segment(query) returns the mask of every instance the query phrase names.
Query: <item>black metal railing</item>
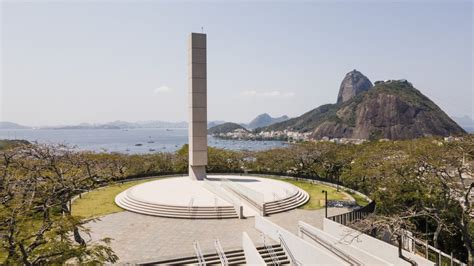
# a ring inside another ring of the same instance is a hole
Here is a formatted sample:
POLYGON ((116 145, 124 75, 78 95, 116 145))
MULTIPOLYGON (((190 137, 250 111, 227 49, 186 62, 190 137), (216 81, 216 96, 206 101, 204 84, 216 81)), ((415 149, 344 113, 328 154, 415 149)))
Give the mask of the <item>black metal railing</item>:
POLYGON ((375 212, 376 204, 375 200, 370 202, 370 203, 363 207, 357 209, 350 212, 332 216, 327 218, 329 219, 336 222, 341 224, 346 225, 355 221, 363 219, 369 215, 375 212))

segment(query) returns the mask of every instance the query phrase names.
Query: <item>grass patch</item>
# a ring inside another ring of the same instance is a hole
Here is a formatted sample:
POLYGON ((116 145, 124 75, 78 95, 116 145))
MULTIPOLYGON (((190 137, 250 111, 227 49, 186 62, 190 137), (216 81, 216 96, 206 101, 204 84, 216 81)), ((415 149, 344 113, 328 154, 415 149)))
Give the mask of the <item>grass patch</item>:
POLYGON ((77 217, 86 218, 90 218, 102 216, 113 213, 119 212, 124 210, 115 204, 115 197, 120 193, 129 188, 138 184, 155 180, 160 178, 156 178, 154 179, 150 179, 127 182, 122 184, 115 184, 98 189, 85 194, 82 197, 75 200, 72 205, 72 214, 77 217))
POLYGON ((349 194, 355 199, 357 204, 360 206, 365 206, 370 202, 368 201, 367 201, 365 197, 363 197, 360 195, 356 193, 354 193, 350 191, 344 191, 349 194))
POLYGON ((304 181, 298 181, 290 179, 280 179, 276 178, 278 179, 292 184, 306 191, 310 196, 310 200, 306 204, 299 207, 299 208, 309 210, 315 210, 320 209, 324 207, 324 202, 321 202, 321 200, 324 200, 325 196, 322 190, 326 190, 328 193, 328 200, 349 200, 348 196, 341 190, 338 192, 335 188, 328 186, 320 184, 314 184, 304 181))

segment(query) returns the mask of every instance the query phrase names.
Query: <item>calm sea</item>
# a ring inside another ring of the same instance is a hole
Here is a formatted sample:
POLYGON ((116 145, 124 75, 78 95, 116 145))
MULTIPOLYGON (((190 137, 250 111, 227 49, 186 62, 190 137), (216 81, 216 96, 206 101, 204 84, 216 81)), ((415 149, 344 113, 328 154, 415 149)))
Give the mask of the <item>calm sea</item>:
MULTIPOLYGON (((87 129, 83 130, 77 129, 36 129, 14 130, 0 130, 0 139, 23 139, 40 143, 62 143, 76 146, 78 149, 85 150, 115 152, 134 154, 141 153, 166 152, 174 152, 188 142, 187 129, 178 128, 180 129, 129 129, 125 130, 113 129, 87 129)), ((223 140, 208 136, 208 146, 234 150, 262 150, 285 146, 286 143, 279 141, 251 141, 229 140, 223 140)))

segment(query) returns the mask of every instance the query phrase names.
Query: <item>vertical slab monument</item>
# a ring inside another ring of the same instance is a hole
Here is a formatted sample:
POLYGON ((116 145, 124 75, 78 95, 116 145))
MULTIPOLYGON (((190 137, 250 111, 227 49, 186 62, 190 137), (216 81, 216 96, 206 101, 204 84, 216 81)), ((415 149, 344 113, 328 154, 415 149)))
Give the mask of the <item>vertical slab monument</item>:
POLYGON ((198 180, 203 180, 206 176, 207 154, 207 83, 206 34, 196 33, 191 33, 188 46, 188 69, 189 75, 188 79, 189 85, 189 175, 191 179, 198 180))

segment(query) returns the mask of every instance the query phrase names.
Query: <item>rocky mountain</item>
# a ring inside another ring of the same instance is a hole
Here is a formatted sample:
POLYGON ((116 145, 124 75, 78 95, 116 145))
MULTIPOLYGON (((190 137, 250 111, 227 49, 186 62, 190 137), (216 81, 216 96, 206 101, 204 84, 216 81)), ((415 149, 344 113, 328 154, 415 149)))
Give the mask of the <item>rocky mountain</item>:
POLYGON ((266 127, 257 129, 256 131, 288 130, 302 132, 311 132, 311 138, 320 139, 324 137, 334 138, 377 139, 385 138, 392 139, 408 139, 430 135, 436 135, 443 136, 463 134, 466 132, 433 102, 405 80, 378 82, 371 88, 337 104, 325 104, 298 117, 266 127))
POLYGON ((274 118, 269 115, 270 114, 265 113, 260 115, 259 115, 254 119, 247 125, 247 128, 252 129, 258 128, 261 127, 269 126, 269 125, 284 121, 289 119, 289 117, 285 115, 283 116, 274 118))
POLYGON ((228 123, 221 124, 208 129, 208 134, 213 135, 220 134, 224 134, 236 131, 237 130, 241 130, 246 132, 250 132, 247 129, 240 125, 235 123, 227 122, 228 123))
POLYGON ((28 129, 29 127, 17 124, 16 123, 3 121, 2 123, 0 120, 0 129, 28 129))
POLYGON ((373 86, 370 80, 360 72, 354 69, 354 70, 346 74, 346 75, 341 83, 337 99, 337 103, 342 103, 347 101, 359 94, 368 90, 373 86))

